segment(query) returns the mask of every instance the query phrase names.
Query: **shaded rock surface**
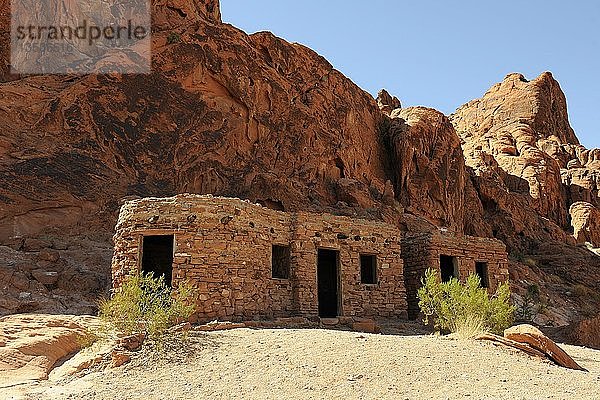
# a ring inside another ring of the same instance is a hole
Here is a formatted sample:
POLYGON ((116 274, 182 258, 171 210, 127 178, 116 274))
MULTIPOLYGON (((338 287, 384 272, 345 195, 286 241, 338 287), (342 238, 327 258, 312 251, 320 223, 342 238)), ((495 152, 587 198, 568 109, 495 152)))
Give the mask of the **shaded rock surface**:
POLYGON ((584 346, 600 350, 600 316, 597 317, 583 320, 577 324, 572 331, 570 339, 575 343, 584 346))
POLYGON ((406 108, 392 111, 387 134, 388 145, 391 155, 391 166, 394 176, 394 187, 400 202, 407 212, 423 217, 436 226, 449 228, 457 232, 463 232, 464 223, 465 175, 465 163, 459 140, 448 118, 438 111, 423 107, 406 108))

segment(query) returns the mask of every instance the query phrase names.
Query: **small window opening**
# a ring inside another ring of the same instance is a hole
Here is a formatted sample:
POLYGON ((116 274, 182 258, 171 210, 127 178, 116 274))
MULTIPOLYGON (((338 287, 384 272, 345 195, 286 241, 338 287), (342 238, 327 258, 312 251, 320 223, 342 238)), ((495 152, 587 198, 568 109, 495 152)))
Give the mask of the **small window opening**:
POLYGON ((481 286, 484 288, 488 288, 489 286, 488 263, 484 262, 476 262, 476 273, 479 277, 481 282, 481 286))
POLYGON ((458 259, 455 257, 444 255, 440 255, 440 270, 441 274, 442 282, 447 282, 454 278, 459 279, 458 263, 458 259))
POLYGON ((377 263, 375 255, 360 255, 361 280, 361 283, 366 284, 377 284, 377 263))
POLYGON ((339 170, 340 179, 341 178, 345 178, 345 169, 344 162, 339 158, 338 157, 335 161, 336 166, 339 170))
POLYGON ((153 273, 154 277, 157 278, 163 275, 167 285, 171 287, 172 281, 173 258, 174 246, 174 235, 160 235, 156 236, 143 236, 142 273, 153 273))
POLYGON ((272 277, 276 279, 289 279, 290 271, 290 247, 281 245, 272 245, 272 277))

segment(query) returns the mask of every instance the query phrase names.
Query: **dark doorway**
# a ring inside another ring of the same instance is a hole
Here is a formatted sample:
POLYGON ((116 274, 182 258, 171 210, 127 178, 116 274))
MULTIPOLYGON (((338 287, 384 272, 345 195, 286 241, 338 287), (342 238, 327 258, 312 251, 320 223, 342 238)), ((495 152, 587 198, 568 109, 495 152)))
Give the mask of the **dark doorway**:
POLYGON ((490 287, 489 286, 488 264, 485 262, 476 262, 476 273, 479 277, 481 282, 481 287, 486 288, 490 287))
POLYGON ((171 287, 172 279, 173 249, 174 243, 174 235, 162 235, 160 236, 144 236, 143 241, 142 270, 143 273, 153 272, 154 277, 164 276, 167 285, 171 287))
POLYGON ((317 271, 318 291, 319 316, 325 318, 334 318, 338 316, 338 304, 339 300, 338 293, 338 274, 339 252, 334 250, 320 249, 318 251, 317 271))
POLYGON ((458 278, 458 261, 456 257, 449 256, 445 255, 440 255, 440 267, 442 282, 447 282, 454 278, 458 278))

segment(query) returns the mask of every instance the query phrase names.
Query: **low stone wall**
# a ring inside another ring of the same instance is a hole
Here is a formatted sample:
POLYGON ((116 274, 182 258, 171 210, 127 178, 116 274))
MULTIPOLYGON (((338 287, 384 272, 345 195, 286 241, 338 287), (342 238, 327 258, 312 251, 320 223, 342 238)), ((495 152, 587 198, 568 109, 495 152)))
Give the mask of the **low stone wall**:
POLYGON ((495 239, 466 236, 456 236, 439 232, 430 233, 407 235, 402 239, 402 255, 404 262, 404 271, 408 306, 409 318, 413 319, 417 317, 419 312, 417 295, 417 291, 421 286, 421 279, 428 268, 433 268, 440 272, 440 255, 447 255, 458 259, 459 278, 462 282, 471 274, 476 272, 476 262, 487 262, 489 291, 494 293, 499 283, 506 281, 509 277, 508 264, 508 258, 505 244, 495 239))
POLYGON ((401 252, 400 233, 396 228, 379 222, 353 219, 325 214, 289 213, 272 210, 237 199, 192 195, 180 195, 172 198, 163 199, 149 198, 128 202, 121 209, 114 239, 115 251, 112 268, 114 288, 118 288, 124 277, 141 269, 142 237, 154 235, 174 235, 173 285, 188 279, 196 288, 198 311, 194 321, 207 321, 216 319, 237 321, 255 319, 318 315, 317 262, 317 249, 324 248, 339 251, 339 269, 340 315, 351 317, 407 317, 407 306, 401 252), (271 275, 271 245, 290 245, 290 279, 274 279, 271 275), (360 253, 377 255, 377 283, 372 285, 362 284, 360 274, 360 253))

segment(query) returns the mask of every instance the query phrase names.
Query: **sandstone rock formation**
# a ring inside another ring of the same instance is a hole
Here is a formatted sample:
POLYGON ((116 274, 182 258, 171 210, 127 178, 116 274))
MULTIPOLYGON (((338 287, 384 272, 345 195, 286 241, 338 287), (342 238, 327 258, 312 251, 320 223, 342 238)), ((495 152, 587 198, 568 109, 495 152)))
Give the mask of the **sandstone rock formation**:
POLYGON ((401 104, 400 100, 396 97, 390 95, 384 88, 378 93, 377 100, 377 104, 380 110, 389 116, 394 110, 401 108, 401 104))
POLYGON ((58 361, 80 350, 82 346, 82 339, 86 334, 86 326, 90 325, 94 317, 89 317, 38 315, 14 315, 0 318, 0 387, 5 387, 33 380, 47 379, 49 373, 58 361))
POLYGON ((569 339, 575 343, 584 346, 600 350, 600 315, 597 317, 580 321, 574 328, 571 333, 571 337, 569 339))
POLYGON ((569 210, 571 221, 574 231, 574 236, 578 244, 585 243, 590 243, 600 248, 600 210, 589 203, 585 202, 576 202, 571 205, 569 210))
POLYGON ((461 139, 467 164, 477 177, 495 177, 504 188, 511 193, 526 195, 528 206, 566 231, 570 227, 569 208, 574 202, 585 201, 595 206, 600 203, 598 194, 600 167, 599 159, 600 149, 588 150, 580 144, 569 124, 565 97, 558 83, 550 73, 545 73, 532 81, 528 81, 520 74, 510 74, 499 84, 493 86, 482 98, 468 103, 458 109, 451 119, 461 139))
POLYGON ((466 175, 464 158, 462 152, 459 139, 447 117, 435 110, 422 107, 397 109, 392 112, 388 135, 392 169, 394 174, 394 186, 397 196, 407 212, 421 216, 436 226, 448 228, 456 232, 463 232, 464 224, 465 179, 466 175))
POLYGON ((511 340, 522 343, 525 343, 544 354, 557 364, 564 367, 577 370, 585 370, 576 362, 563 350, 547 337, 538 329, 530 325, 519 325, 506 329, 503 336, 511 340))
POLYGON ((491 233, 505 242, 513 255, 511 278, 517 292, 534 283, 549 295, 554 306, 561 309, 562 317, 554 315, 553 320, 562 325, 578 315, 567 310, 571 307, 577 310, 592 307, 590 299, 577 297, 569 287, 575 283, 583 285, 594 291, 600 290, 600 258, 583 247, 573 247, 577 243, 597 240, 599 230, 596 221, 598 198, 598 150, 589 150, 580 145, 569 123, 565 96, 550 73, 544 73, 530 82, 519 74, 510 74, 500 83, 494 86, 480 99, 474 100, 460 107, 450 118, 461 140, 468 172, 475 191, 468 199, 466 208, 474 211, 476 223, 466 228, 470 234, 484 234, 491 227, 491 233), (569 293, 571 298, 564 297, 569 293))

